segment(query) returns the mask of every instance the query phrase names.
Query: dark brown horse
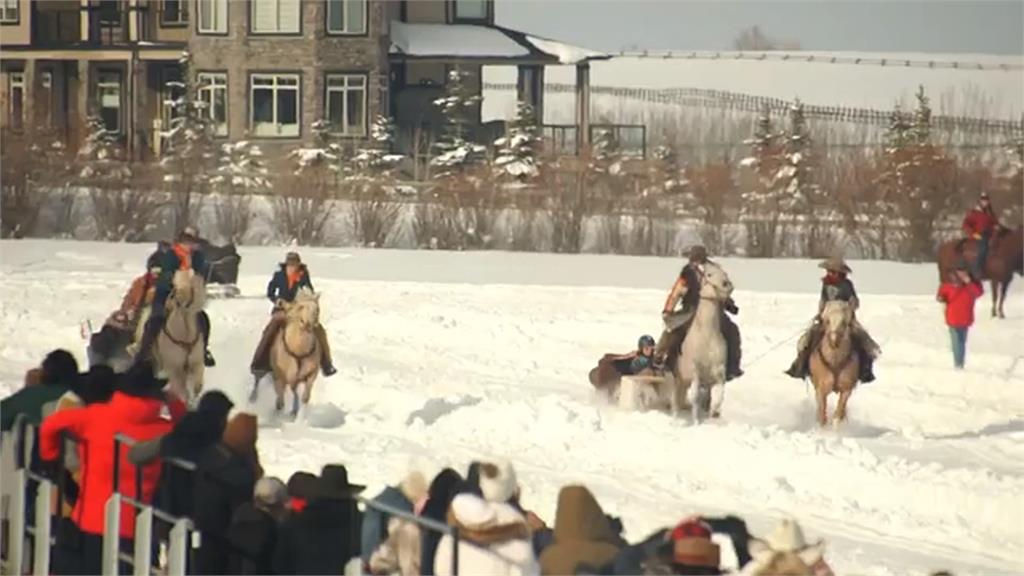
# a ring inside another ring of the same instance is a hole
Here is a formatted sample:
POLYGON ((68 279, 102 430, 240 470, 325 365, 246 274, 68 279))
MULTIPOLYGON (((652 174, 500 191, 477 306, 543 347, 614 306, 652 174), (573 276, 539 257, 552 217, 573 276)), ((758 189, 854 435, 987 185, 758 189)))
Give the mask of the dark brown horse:
MULTIPOLYGON (((1000 229, 990 241, 989 249, 981 279, 991 280, 992 303, 992 317, 1006 318, 1003 309, 1007 291, 1015 273, 1024 275, 1024 239, 1021 226, 1013 230, 1000 229)), ((977 256, 977 241, 970 239, 945 241, 939 248, 937 260, 941 282, 948 278, 948 273, 961 264, 972 266, 977 256)))

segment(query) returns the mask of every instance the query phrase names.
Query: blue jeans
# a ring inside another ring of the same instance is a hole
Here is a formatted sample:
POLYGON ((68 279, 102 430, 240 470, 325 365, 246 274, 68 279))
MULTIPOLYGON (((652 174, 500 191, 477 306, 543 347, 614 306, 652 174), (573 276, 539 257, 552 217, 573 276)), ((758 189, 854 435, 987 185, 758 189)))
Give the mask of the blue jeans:
POLYGON ((950 334, 954 359, 954 364, 956 368, 963 368, 965 363, 966 345, 968 331, 967 327, 958 328, 956 327, 949 327, 950 334))

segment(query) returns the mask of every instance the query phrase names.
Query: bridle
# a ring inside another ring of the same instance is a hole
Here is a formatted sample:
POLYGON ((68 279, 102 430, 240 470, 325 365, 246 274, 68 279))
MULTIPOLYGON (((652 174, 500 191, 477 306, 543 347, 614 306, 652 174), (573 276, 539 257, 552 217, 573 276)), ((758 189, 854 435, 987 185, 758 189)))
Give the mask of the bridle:
MULTIPOLYGON (((828 337, 827 331, 822 337, 817 347, 818 357, 825 367, 828 368, 833 378, 833 387, 838 383, 839 374, 852 362, 857 353, 852 347, 849 353, 841 364, 835 366, 829 363, 822 350, 828 337)), ((845 332, 847 338, 851 338, 849 334, 850 329, 848 324, 845 332)))

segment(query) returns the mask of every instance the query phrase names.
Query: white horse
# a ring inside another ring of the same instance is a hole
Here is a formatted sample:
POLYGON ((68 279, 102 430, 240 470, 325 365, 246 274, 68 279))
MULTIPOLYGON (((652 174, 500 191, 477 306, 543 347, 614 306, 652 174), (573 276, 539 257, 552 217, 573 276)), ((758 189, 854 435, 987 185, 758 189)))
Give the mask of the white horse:
POLYGON ((690 402, 694 423, 700 423, 704 412, 710 411, 711 417, 718 417, 724 397, 724 384, 726 380, 727 345, 721 332, 720 321, 723 304, 731 297, 733 286, 728 276, 722 268, 712 263, 706 263, 700 276, 699 303, 677 360, 676 372, 678 376, 675 392, 671 399, 671 408, 673 415, 678 415, 684 397, 690 402))
POLYGON ((205 304, 205 283, 203 277, 190 270, 178 270, 172 278, 172 291, 167 300, 166 307, 167 313, 164 325, 154 343, 153 356, 157 369, 167 377, 169 389, 189 405, 193 405, 202 391, 205 367, 204 362, 205 343, 198 317, 205 304))

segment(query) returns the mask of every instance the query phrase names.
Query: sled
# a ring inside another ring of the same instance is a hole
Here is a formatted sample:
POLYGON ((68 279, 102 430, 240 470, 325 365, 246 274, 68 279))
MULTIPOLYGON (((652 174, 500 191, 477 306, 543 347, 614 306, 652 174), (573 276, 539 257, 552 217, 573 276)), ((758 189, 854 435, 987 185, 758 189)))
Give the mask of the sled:
POLYGON ((232 298, 237 297, 242 293, 237 286, 237 282, 241 258, 234 244, 229 244, 222 246, 216 246, 201 238, 199 243, 207 261, 209 267, 206 279, 206 287, 207 297, 216 299, 221 298, 232 298))
POLYGON ((629 374, 630 359, 618 354, 606 354, 590 372, 589 377, 591 383, 600 394, 619 407, 631 411, 669 410, 671 394, 675 386, 674 376, 669 371, 660 371, 650 374, 635 375, 629 374))

